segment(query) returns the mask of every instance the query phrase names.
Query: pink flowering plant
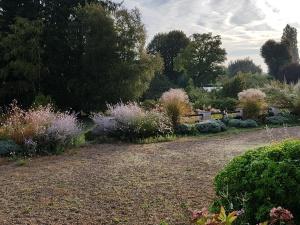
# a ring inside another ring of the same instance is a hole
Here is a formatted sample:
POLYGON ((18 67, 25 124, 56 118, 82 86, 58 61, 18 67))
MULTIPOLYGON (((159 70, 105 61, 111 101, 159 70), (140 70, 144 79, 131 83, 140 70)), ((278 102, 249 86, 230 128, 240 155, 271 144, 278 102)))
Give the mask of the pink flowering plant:
POLYGON ((267 221, 263 223, 258 224, 260 225, 294 225, 294 221, 293 220, 294 218, 291 212, 288 210, 281 207, 279 207, 271 209, 270 214, 270 221, 267 221))
MULTIPOLYGON (((58 148, 61 149, 72 143, 71 142, 81 134, 81 126, 75 115, 68 112, 55 112, 50 105, 30 109, 27 111, 23 110, 14 103, 9 106, 10 107, 1 126, 0 132, 5 134, 7 139, 14 141, 17 144, 22 147, 23 152, 20 152, 20 154, 30 155, 42 153, 52 153, 56 152, 58 148)), ((0 136, 4 136, 1 133, 0 136)))
POLYGON ((200 211, 196 211, 192 212, 192 223, 198 225, 231 225, 235 222, 239 215, 239 212, 235 211, 228 214, 226 214, 224 207, 221 207, 221 209, 219 213, 215 214, 211 213, 205 208, 200 211))
MULTIPOLYGON (((205 207, 201 210, 197 210, 192 212, 192 224, 199 225, 231 225, 239 222, 239 217, 241 217, 245 212, 243 209, 239 211, 234 211, 228 214, 226 212, 224 208, 225 207, 221 207, 220 212, 216 214, 212 213, 210 213, 205 207)), ((277 207, 270 210, 270 214, 269 215, 270 219, 269 220, 262 223, 257 224, 259 225, 294 225, 293 218, 294 220, 294 218, 291 212, 281 207, 277 207)), ((250 223, 246 223, 244 224, 248 224, 250 223)))

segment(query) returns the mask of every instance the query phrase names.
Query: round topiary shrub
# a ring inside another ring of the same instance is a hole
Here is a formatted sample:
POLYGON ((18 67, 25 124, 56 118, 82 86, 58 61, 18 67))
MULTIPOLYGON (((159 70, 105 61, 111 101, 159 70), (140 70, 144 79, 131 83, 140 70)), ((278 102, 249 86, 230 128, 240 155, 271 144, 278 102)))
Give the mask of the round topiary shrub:
POLYGON ((215 202, 215 206, 223 205, 229 209, 239 209, 243 208, 245 211, 244 217, 246 222, 250 224, 257 224, 258 221, 264 221, 267 219, 270 209, 276 206, 281 206, 290 210, 295 217, 296 224, 300 224, 300 145, 300 140, 290 140, 281 143, 248 151, 243 155, 235 158, 215 177, 215 186, 217 197, 215 202))
POLYGON ((220 121, 214 120, 210 120, 202 122, 196 124, 195 126, 197 130, 201 133, 216 133, 227 130, 226 129, 226 127, 224 123, 220 121))
POLYGON ((228 126, 232 127, 241 128, 251 128, 258 127, 258 125, 256 121, 254 120, 249 119, 247 120, 234 119, 230 119, 228 122, 228 126))
POLYGON ((19 152, 21 151, 21 147, 14 142, 15 141, 9 140, 0 140, 0 157, 8 156, 12 154, 13 153, 19 152))
POLYGON ((184 135, 188 135, 191 134, 192 130, 192 126, 188 124, 180 124, 176 126, 175 131, 176 134, 184 135))
POLYGON ((281 125, 285 123, 288 123, 289 121, 289 119, 285 117, 278 115, 279 116, 274 116, 268 117, 266 118, 266 122, 269 124, 277 125, 281 125))

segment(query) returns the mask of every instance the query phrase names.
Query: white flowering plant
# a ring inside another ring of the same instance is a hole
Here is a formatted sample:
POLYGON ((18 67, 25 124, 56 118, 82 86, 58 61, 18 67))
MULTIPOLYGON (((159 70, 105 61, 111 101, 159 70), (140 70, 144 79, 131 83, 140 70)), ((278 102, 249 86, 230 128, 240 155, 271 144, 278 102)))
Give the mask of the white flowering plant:
POLYGON ((92 119, 96 125, 92 132, 94 135, 115 137, 121 139, 131 140, 150 137, 167 135, 172 133, 173 131, 171 123, 169 119, 163 112, 159 112, 154 110, 148 111, 143 110, 136 102, 130 102, 126 104, 124 103, 119 103, 115 105, 108 105, 107 115, 99 114, 93 114, 92 119))
POLYGON ((172 121, 173 127, 175 127, 179 124, 180 120, 180 119, 185 113, 189 112, 191 108, 189 102, 189 98, 186 92, 182 89, 171 89, 168 91, 163 93, 160 99, 160 101, 164 108, 171 121, 172 121))
POLYGON ((243 110, 243 115, 245 119, 256 119, 265 112, 267 108, 266 99, 266 94, 260 90, 258 89, 248 89, 243 91, 238 94, 239 104, 239 105, 243 110))

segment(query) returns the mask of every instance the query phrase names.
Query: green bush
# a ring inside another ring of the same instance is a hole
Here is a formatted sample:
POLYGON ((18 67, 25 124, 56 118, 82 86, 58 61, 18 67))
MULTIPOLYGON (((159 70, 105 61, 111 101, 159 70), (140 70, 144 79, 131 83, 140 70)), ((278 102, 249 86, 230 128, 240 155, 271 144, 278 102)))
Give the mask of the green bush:
POLYGON ((222 110, 233 111, 236 109, 237 105, 237 101, 236 99, 227 97, 228 98, 219 98, 212 100, 211 99, 211 103, 210 105, 214 108, 222 110))
POLYGON ((177 125, 177 126, 175 130, 176 134, 183 135, 197 135, 198 131, 195 126, 196 125, 184 124, 181 124, 177 125))
POLYGON ((290 209, 294 215, 296 224, 300 223, 300 160, 300 140, 290 140, 282 143, 256 149, 247 152, 243 155, 235 158, 215 177, 215 186, 217 197, 215 202, 215 206, 225 205, 229 209, 233 208, 237 210, 243 208, 245 212, 244 216, 246 221, 250 224, 257 224, 258 221, 264 221, 268 218, 269 210, 275 206, 281 206, 290 209))
POLYGON ((290 121, 289 118, 288 118, 278 115, 279 116, 274 116, 268 117, 266 118, 266 122, 269 124, 277 125, 281 125, 289 122, 290 121))
POLYGON ((251 128, 258 127, 258 125, 256 121, 254 120, 249 119, 247 120, 233 119, 229 119, 228 122, 227 121, 229 127, 244 128, 251 128))
POLYGON ((259 74, 243 73, 239 73, 239 74, 231 78, 224 79, 220 82, 222 82, 223 89, 222 90, 223 96, 235 98, 239 92, 251 88, 257 88, 262 87, 267 83, 269 82, 269 77, 259 74))
POLYGON ((210 121, 201 122, 195 125, 196 129, 201 133, 216 133, 227 130, 226 129, 226 125, 222 122, 217 120, 208 120, 210 121))
POLYGON ((1 157, 6 156, 10 156, 12 154, 17 153, 15 152, 20 152, 21 150, 20 146, 15 143, 14 141, 10 140, 0 140, 0 155, 1 157))

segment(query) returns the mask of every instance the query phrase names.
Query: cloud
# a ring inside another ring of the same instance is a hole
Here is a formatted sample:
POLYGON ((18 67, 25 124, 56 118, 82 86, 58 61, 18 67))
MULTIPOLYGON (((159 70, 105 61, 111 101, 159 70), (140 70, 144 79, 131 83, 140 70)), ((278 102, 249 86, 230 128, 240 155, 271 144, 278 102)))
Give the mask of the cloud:
POLYGON ((238 6, 237 6, 232 10, 233 14, 233 15, 230 20, 230 21, 233 25, 237 25, 239 26, 248 24, 255 21, 260 21, 264 19, 265 18, 265 14, 257 7, 254 1, 250 0, 240 0, 238 6))
POLYGON ((266 70, 265 66, 259 52, 260 48, 267 39, 280 39, 282 30, 288 22, 300 28, 300 25, 296 22, 300 20, 300 14, 297 12, 300 7, 300 1, 290 0, 255 0, 124 0, 124 6, 129 8, 138 7, 141 11, 148 35, 147 41, 149 42, 156 33, 163 32, 167 32, 171 30, 182 30, 188 35, 195 33, 211 32, 222 36, 223 44, 227 51, 229 59, 236 59, 237 56, 243 58, 250 56, 266 70))
POLYGON ((260 23, 262 24, 252 25, 245 26, 245 29, 248 31, 274 31, 274 28, 273 28, 269 25, 266 23, 260 23))

